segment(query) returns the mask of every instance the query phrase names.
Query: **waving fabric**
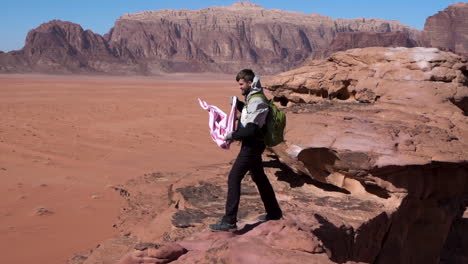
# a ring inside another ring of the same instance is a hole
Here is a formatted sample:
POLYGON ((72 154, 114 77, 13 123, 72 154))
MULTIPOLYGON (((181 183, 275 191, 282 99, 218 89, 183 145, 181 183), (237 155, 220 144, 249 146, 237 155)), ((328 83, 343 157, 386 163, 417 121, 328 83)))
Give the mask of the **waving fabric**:
POLYGON ((210 135, 215 143, 220 147, 224 149, 229 149, 231 141, 229 140, 225 142, 224 137, 235 130, 236 113, 237 109, 236 110, 237 97, 234 98, 229 116, 217 107, 216 106, 207 104, 204 100, 198 98, 201 107, 209 112, 209 121, 210 135))

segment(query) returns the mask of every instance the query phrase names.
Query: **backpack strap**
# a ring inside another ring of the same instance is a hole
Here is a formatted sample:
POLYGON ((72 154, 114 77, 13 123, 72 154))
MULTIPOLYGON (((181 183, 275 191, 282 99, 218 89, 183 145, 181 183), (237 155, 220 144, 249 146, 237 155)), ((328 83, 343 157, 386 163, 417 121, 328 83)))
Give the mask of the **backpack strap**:
POLYGON ((258 97, 263 98, 267 103, 268 101, 268 100, 266 96, 262 93, 257 93, 252 95, 251 95, 248 101, 247 100, 247 104, 252 98, 258 97))

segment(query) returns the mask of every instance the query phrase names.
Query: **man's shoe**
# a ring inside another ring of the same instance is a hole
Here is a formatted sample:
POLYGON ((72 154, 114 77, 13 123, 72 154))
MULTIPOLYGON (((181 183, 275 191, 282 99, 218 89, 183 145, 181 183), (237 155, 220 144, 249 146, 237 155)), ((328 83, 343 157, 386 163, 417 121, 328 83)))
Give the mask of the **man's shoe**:
POLYGON ((282 216, 271 216, 267 214, 263 215, 262 215, 258 217, 258 220, 263 222, 273 220, 278 220, 282 219, 282 216))
POLYGON ((235 223, 234 224, 230 224, 222 221, 219 222, 211 225, 208 227, 213 231, 233 231, 237 230, 237 227, 235 223))

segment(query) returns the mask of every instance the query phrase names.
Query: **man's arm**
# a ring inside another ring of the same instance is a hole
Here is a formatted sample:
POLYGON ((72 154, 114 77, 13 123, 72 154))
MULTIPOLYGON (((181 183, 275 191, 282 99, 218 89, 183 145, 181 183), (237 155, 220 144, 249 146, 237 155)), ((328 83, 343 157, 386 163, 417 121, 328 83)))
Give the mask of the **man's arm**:
POLYGON ((242 112, 242 111, 244 107, 245 103, 239 100, 238 99, 236 106, 238 111, 241 112, 242 112))
POLYGON ((257 124, 253 123, 249 123, 244 127, 242 127, 232 133, 232 135, 231 135, 233 140, 240 140, 250 138, 255 138, 256 134, 257 136, 258 134, 257 130, 261 130, 260 129, 257 124))
MULTIPOLYGON (((245 127, 241 127, 237 130, 232 133, 232 139, 237 140, 247 139, 250 138, 254 139, 262 136, 261 126, 265 125, 265 120, 268 113, 269 106, 260 98, 255 98, 251 100, 257 100, 251 102, 247 107, 246 112, 246 116, 245 120, 247 123, 245 127)), ((243 106, 245 104, 241 102, 243 106)))

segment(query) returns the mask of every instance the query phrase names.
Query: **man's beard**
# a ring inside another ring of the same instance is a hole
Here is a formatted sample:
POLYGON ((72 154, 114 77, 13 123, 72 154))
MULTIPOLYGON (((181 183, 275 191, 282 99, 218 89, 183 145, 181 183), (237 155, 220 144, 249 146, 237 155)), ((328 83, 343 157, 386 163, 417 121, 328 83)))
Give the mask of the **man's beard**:
POLYGON ((248 90, 240 90, 242 91, 242 95, 245 96, 247 96, 249 94, 250 90, 251 89, 246 89, 248 90))

